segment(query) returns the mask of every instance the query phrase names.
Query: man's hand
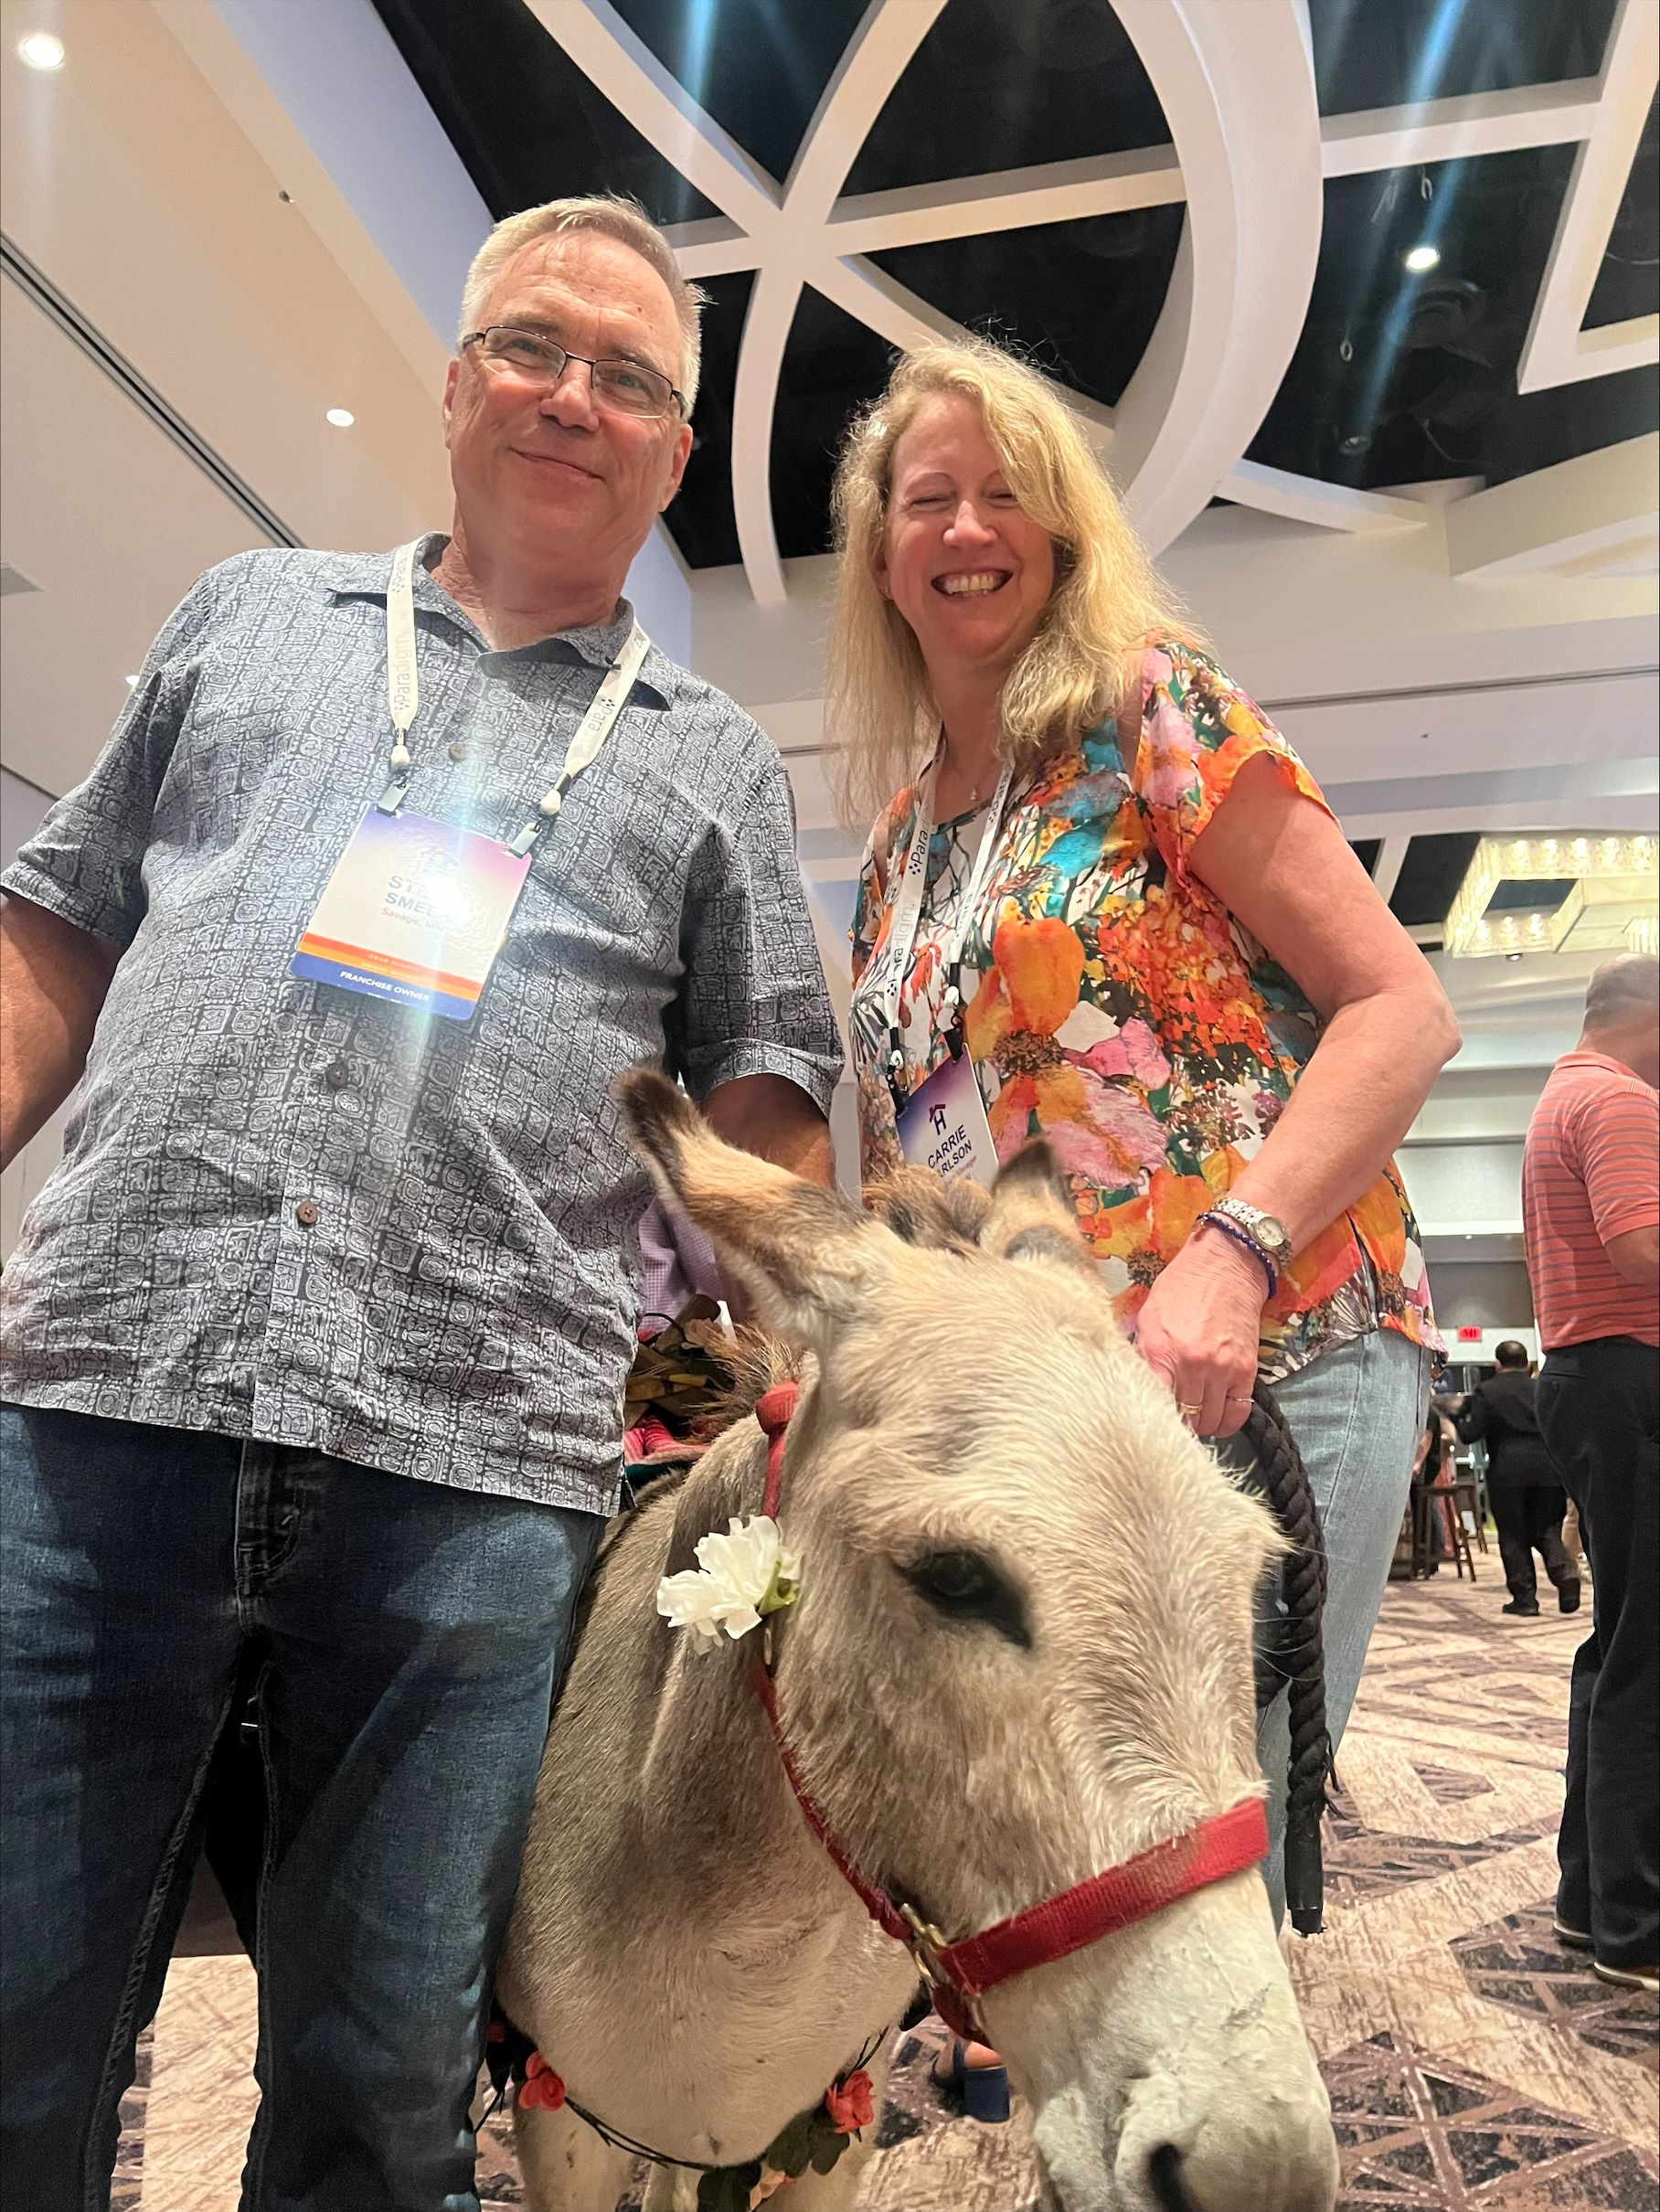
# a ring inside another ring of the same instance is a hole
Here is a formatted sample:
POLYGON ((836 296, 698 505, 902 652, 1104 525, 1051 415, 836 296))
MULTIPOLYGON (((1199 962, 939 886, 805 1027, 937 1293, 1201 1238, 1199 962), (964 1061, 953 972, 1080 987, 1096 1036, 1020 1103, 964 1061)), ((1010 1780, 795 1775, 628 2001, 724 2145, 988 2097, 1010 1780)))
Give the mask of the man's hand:
POLYGON ((100 1011, 121 953, 117 947, 66 922, 27 899, 7 895, 0 910, 0 1168, 6 1167, 69 1095, 82 1074, 100 1011))
POLYGON ((741 1077, 714 1089, 703 1105, 705 1115, 716 1133, 728 1143, 762 1157, 825 1187, 835 1187, 835 1152, 826 1120, 808 1095, 788 1079, 770 1073, 741 1077))
MULTIPOLYGON (((768 1073, 739 1078, 712 1090, 702 1108, 711 1127, 726 1143, 771 1161, 827 1189, 835 1186, 834 1148, 827 1122, 813 1101, 790 1079, 768 1073)), ((727 1304, 734 1321, 742 1324, 753 1318, 747 1292, 723 1270, 727 1304)))

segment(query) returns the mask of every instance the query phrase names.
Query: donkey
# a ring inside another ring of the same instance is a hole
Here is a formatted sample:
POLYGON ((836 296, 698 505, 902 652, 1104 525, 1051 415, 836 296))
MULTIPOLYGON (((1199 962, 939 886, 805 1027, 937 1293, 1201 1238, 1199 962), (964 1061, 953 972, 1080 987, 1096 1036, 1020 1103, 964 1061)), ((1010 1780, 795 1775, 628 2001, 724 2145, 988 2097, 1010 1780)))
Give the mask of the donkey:
MULTIPOLYGON (((625 1121, 660 1192, 708 1232, 798 1365, 801 1398, 782 1438, 781 1528, 801 1566, 799 1600, 773 1619, 776 1701, 798 1778, 852 1863, 954 1937, 984 1928, 1260 1795, 1251 1667, 1253 1592, 1280 1540, 1263 1507, 1231 1485, 1120 1335, 1042 1143, 1006 1165, 993 1192, 899 1205, 890 1223, 719 1142, 672 1084, 641 1069, 621 1087, 625 1121)), ((610 1535, 549 1736, 498 1984, 502 2005, 589 2114, 677 2160, 725 2166, 755 2158, 901 2016, 918 1984, 912 1955, 877 1925, 805 1821, 752 1677, 761 1632, 707 1650, 657 1616, 659 1579, 691 1566, 697 1541, 761 1505, 770 1444, 748 1417, 610 1535)), ((1261 1874, 1253 1865, 984 1994, 977 2015, 1030 2109, 1048 2201, 1061 2212, 1331 2212, 1338 2172, 1328 2103, 1300 2025, 1261 1874)), ((612 2212, 630 2164, 571 2111, 520 2108, 516 2123, 530 2204, 540 2212, 612 2212)), ((846 2212, 869 2151, 868 2134, 826 2175, 809 2171, 784 2194, 790 2212, 846 2212)), ((660 2212, 697 2204, 697 2175, 658 2169, 646 2205, 660 2212)))

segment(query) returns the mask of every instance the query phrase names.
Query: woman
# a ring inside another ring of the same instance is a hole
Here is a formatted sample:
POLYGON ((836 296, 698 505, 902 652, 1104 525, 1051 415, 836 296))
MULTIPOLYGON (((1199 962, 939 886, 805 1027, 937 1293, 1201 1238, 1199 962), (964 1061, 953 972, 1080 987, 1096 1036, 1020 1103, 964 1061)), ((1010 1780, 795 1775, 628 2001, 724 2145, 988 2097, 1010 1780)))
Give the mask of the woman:
MULTIPOLYGON (((1197 1434, 1225 1441, 1241 1427, 1258 1373, 1272 1382, 1302 1448, 1324 1519, 1331 1567, 1326 1614, 1327 1701, 1334 1742, 1346 1724, 1399 1526, 1436 1338, 1416 1228, 1390 1157, 1459 1038, 1430 967, 1377 894, 1305 769, 1177 614, 1059 394, 1035 372, 984 342, 912 352, 850 434, 835 486, 840 564, 826 712, 850 815, 879 811, 863 867, 854 930, 854 1031, 867 1181, 899 1164, 901 1115, 910 1156, 973 1159, 983 1168, 1041 1131, 1059 1156, 1119 1315, 1197 1434)), ((1270 1885, 1278 1902, 1287 1725, 1282 1698, 1265 1719, 1260 1745, 1277 1832, 1270 1885)))

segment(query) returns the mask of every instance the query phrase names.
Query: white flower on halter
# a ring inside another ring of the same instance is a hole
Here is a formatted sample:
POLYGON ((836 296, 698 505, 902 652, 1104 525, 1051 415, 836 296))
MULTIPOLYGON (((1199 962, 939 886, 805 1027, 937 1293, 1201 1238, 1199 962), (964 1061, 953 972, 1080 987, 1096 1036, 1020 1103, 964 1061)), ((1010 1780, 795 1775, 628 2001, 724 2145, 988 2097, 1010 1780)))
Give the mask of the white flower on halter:
POLYGON ((793 1602, 799 1591, 800 1562, 783 1545, 777 1523, 767 1515, 730 1519, 727 1534, 710 1533, 696 1545, 697 1569, 662 1578, 657 1591, 657 1611, 674 1628, 690 1627, 704 1648, 717 1647, 722 1632, 734 1641, 760 1625, 762 1616, 793 1602))

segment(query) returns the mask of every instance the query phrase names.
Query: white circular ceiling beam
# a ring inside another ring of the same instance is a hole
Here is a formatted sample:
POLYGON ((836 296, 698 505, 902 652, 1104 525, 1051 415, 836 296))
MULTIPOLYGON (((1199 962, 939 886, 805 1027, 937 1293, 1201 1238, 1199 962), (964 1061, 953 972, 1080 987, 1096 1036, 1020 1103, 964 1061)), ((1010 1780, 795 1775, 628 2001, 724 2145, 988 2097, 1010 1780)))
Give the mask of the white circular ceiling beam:
POLYGON ((759 269, 746 314, 735 386, 731 444, 732 495, 740 551, 754 595, 761 605, 780 604, 787 597, 771 509, 771 453, 774 416, 785 351, 805 276, 823 257, 823 237, 848 170, 917 48, 944 5, 944 0, 873 0, 828 83, 802 143, 783 194, 769 254, 759 269))
POLYGON ((1146 69, 1171 129, 1186 187, 1186 221, 1158 323, 1114 413, 1113 472, 1138 527, 1155 553, 1162 551, 1202 510, 1255 436, 1280 387, 1305 319, 1315 271, 1323 221, 1322 136, 1306 20, 1299 0, 1259 0, 1247 9, 1233 0, 1117 0, 1117 11, 1146 69))

